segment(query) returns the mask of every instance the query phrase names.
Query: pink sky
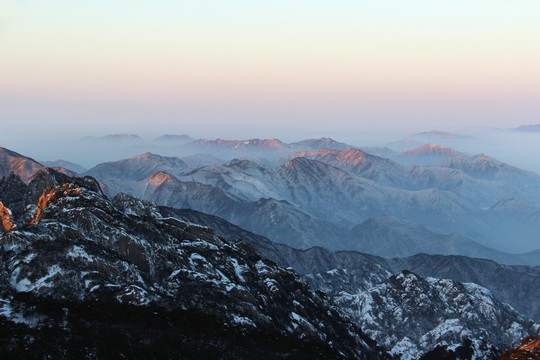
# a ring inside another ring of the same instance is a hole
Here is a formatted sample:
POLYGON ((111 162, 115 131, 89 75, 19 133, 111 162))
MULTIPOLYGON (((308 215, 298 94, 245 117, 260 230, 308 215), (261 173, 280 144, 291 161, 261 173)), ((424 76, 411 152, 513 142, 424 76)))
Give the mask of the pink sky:
POLYGON ((77 124, 82 132, 100 125, 103 133, 141 129, 147 124, 163 128, 182 127, 202 132, 208 127, 248 126, 258 135, 270 127, 314 128, 322 132, 335 128, 365 130, 403 127, 420 128, 446 128, 459 125, 511 127, 540 121, 540 29, 540 6, 538 1, 489 1, 440 3, 415 0, 408 2, 394 0, 380 4, 348 0, 336 3, 319 0, 293 2, 223 2, 208 0, 197 2, 161 0, 150 3, 140 0, 127 3, 100 0, 89 3, 63 0, 21 2, 6 0, 0 10, 0 119, 9 130, 18 131, 33 125, 47 129, 50 125, 77 124))

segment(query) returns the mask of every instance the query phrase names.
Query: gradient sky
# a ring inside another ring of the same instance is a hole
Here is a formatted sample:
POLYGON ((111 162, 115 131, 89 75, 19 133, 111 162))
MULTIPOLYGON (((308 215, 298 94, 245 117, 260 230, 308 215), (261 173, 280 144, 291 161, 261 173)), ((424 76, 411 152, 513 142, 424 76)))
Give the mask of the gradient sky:
POLYGON ((159 0, 0 0, 0 146, 47 133, 62 136, 102 135, 118 132, 128 132, 154 136, 163 133, 188 133, 194 136, 234 138, 251 137, 279 137, 290 140, 327 135, 351 142, 354 136, 390 128, 405 131, 448 129, 459 126, 486 126, 511 127, 540 121, 540 1, 476 0, 437 1, 433 0, 340 1, 306 0, 275 1, 159 0))

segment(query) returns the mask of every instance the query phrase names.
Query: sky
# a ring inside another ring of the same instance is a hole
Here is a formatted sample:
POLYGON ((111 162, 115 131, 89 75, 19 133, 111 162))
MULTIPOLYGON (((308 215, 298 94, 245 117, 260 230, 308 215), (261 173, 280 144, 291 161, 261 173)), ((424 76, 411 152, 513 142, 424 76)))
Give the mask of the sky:
POLYGON ((352 143, 369 142, 373 134, 387 133, 393 136, 425 130, 451 130, 458 127, 510 127, 540 122, 540 0, 375 1, 326 0, 245 0, 152 0, 0 0, 0 146, 15 147, 23 141, 36 142, 65 137, 99 136, 114 133, 135 133, 143 136, 157 136, 164 133, 187 133, 194 137, 221 138, 280 138, 291 141, 312 137, 329 136, 352 143))

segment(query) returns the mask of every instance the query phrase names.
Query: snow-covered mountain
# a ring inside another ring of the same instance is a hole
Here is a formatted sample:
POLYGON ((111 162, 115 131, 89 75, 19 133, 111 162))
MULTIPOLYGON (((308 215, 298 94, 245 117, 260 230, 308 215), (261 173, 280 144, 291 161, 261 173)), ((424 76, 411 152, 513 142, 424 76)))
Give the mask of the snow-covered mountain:
POLYGON ((445 131, 435 130, 430 130, 432 131, 428 131, 416 133, 411 136, 417 138, 430 139, 458 139, 465 138, 466 136, 456 133, 449 132, 445 131))
POLYGON ((123 133, 119 133, 117 134, 111 134, 103 136, 88 136, 84 138, 84 140, 91 141, 102 141, 100 140, 115 142, 139 142, 143 140, 139 135, 133 134, 123 133))
POLYGON ((187 166, 184 161, 178 158, 162 156, 150 153, 146 153, 141 155, 118 161, 100 164, 87 171, 84 175, 91 176, 98 179, 111 178, 126 180, 139 180, 148 176, 158 171, 165 171, 173 174, 177 174, 187 166))
POLYGON ((452 148, 438 145, 426 144, 419 147, 413 149, 407 150, 400 152, 392 157, 392 159, 400 163, 405 164, 414 164, 421 165, 425 166, 452 156, 460 155, 460 153, 452 148))
POLYGON ((400 140, 395 141, 385 144, 385 147, 391 149, 395 152, 399 152, 408 150, 416 148, 420 146, 424 145, 424 143, 409 138, 405 138, 400 140))
POLYGON ((527 267, 507 267, 489 261, 464 257, 421 255, 403 259, 386 259, 356 252, 333 252, 320 248, 297 250, 247 232, 219 218, 189 210, 163 209, 168 215, 212 226, 217 233, 231 239, 242 239, 256 248, 260 253, 284 266, 292 266, 313 287, 327 292, 334 300, 375 337, 391 351, 402 359, 419 358, 424 354, 428 358, 459 358, 456 353, 472 353, 475 359, 495 359, 501 351, 515 345, 523 335, 538 333, 540 327, 497 299, 503 298, 514 306, 524 309, 529 315, 540 319, 540 313, 536 307, 539 294, 540 269, 527 267), (422 276, 409 272, 408 267, 424 273, 431 272, 449 280, 422 276), (493 294, 488 290, 471 282, 476 280, 493 290, 493 294), (456 278, 463 279, 464 283, 457 282, 456 278))
MULTIPOLYGON (((192 168, 172 162, 171 158, 147 154, 116 162, 98 165, 87 173, 99 179, 108 195, 125 192, 165 205, 188 207, 223 217, 248 229, 293 246, 308 247, 318 245, 334 249, 357 249, 355 236, 346 235, 350 229, 371 218, 382 215, 388 215, 409 223, 426 226, 435 231, 445 234, 457 233, 482 245, 506 252, 529 252, 537 249, 533 243, 534 233, 538 228, 538 220, 531 216, 531 221, 521 226, 513 220, 516 209, 506 212, 507 219, 491 210, 495 204, 508 197, 523 199, 533 206, 536 200, 540 201, 540 190, 533 186, 522 186, 535 179, 527 172, 514 171, 513 181, 496 178, 486 179, 471 176, 460 169, 442 166, 426 167, 415 165, 401 165, 391 160, 371 155, 357 149, 337 150, 323 150, 296 153, 278 167, 271 166, 264 161, 257 162, 247 159, 237 159, 224 163, 192 168), (233 214, 245 214, 244 209, 249 202, 251 209, 271 203, 274 211, 265 210, 257 211, 257 222, 248 221, 233 214), (284 220, 282 230, 289 229, 290 236, 273 237, 270 230, 275 222, 271 216, 284 220), (314 241, 312 225, 317 222, 333 224, 333 231, 322 231, 314 241), (212 200, 210 193, 233 200, 217 204, 220 200, 212 200), (198 188, 196 192, 185 192, 186 186, 198 188), (512 233, 523 235, 518 242, 514 240, 512 233), (290 217, 284 213, 293 211, 299 216, 290 217), (336 228, 340 229, 338 235, 327 237, 323 234, 337 233, 336 228), (286 212, 278 212, 285 204, 286 212), (159 179, 166 179, 166 186, 159 179), (209 200, 205 205, 201 198, 209 200)), ((434 248, 427 247, 424 252, 434 252, 434 248)), ((439 253, 448 254, 441 247, 439 253)), ((501 163, 506 170, 512 168, 501 163)), ((463 250, 455 254, 467 253, 463 250)))
POLYGON ((431 165, 437 167, 457 169, 472 177, 492 181, 503 181, 519 189, 530 190, 530 188, 540 189, 540 175, 530 171, 523 170, 502 162, 485 155, 481 154, 471 157, 469 160, 466 156, 458 155, 449 157, 431 165))
POLYGON ((236 140, 214 139, 215 140, 202 139, 198 139, 189 143, 184 146, 184 151, 189 151, 192 153, 209 153, 221 158, 230 159, 244 156, 255 157, 259 157, 271 159, 291 153, 292 151, 289 146, 278 139, 258 139, 236 140))
POLYGON ((299 246, 299 239, 309 240, 302 247, 318 245, 336 249, 348 248, 348 238, 339 236, 357 223, 387 211, 394 216, 416 222, 430 220, 429 225, 439 226, 446 230, 455 227, 444 218, 451 213, 454 221, 470 219, 470 212, 460 200, 451 194, 430 190, 413 192, 379 186, 373 182, 357 177, 321 162, 297 157, 276 169, 266 168, 246 160, 217 166, 209 166, 186 173, 178 179, 169 174, 157 173, 139 182, 127 184, 123 181, 106 178, 102 180, 109 194, 126 191, 161 205, 187 207, 221 216, 234 223, 270 237, 275 241, 284 241, 273 237, 267 231, 278 225, 290 229, 286 234, 300 234, 295 243, 285 242, 292 246, 299 246), (317 226, 317 230, 326 227, 332 230, 314 233, 313 223, 328 223, 329 219, 334 226, 317 226), (249 225, 246 220, 246 213, 254 222, 249 225), (261 210, 252 212, 252 205, 261 210), (328 237, 324 234, 339 234, 328 237), (192 191, 185 190, 192 187, 192 191))
POLYGON ((188 167, 193 168, 197 168, 202 167, 208 165, 220 164, 224 162, 223 160, 214 156, 210 154, 192 154, 194 155, 185 156, 180 159, 185 162, 188 167))
POLYGON ((338 243, 343 240, 343 231, 331 223, 313 217, 287 201, 280 201, 270 198, 264 198, 254 201, 247 201, 230 194, 221 188, 196 182, 180 181, 165 173, 157 173, 138 183, 143 189, 143 198, 157 203, 156 204, 179 208, 190 208, 222 217, 246 229, 266 236, 277 242, 285 243, 300 248, 305 248, 315 245, 323 246, 329 243, 338 243))
POLYGON ((376 181, 386 185, 395 185, 399 186, 403 183, 403 179, 397 177, 403 173, 403 167, 391 160, 369 154, 357 149, 349 148, 344 150, 324 149, 317 151, 308 151, 296 153, 290 156, 291 159, 300 158, 305 158, 320 161, 370 180, 376 181))
POLYGON ((403 271, 392 276, 383 283, 359 294, 340 294, 334 298, 337 304, 359 323, 366 332, 394 354, 398 355, 402 359, 418 359, 424 354, 435 348, 444 346, 448 350, 457 348, 466 342, 475 359, 496 359, 501 349, 507 348, 509 344, 515 344, 516 340, 528 335, 538 333, 540 326, 526 319, 509 306, 501 303, 486 289, 471 283, 464 284, 449 280, 422 277, 409 271, 403 271))
MULTIPOLYGON (((266 236, 276 241, 299 247, 323 246, 333 250, 344 249, 371 251, 364 240, 376 233, 358 233, 350 230, 371 218, 387 215, 406 223, 423 226, 435 233, 456 234, 448 244, 441 241, 418 241, 416 246, 400 248, 412 251, 447 254, 472 254, 506 262, 535 264, 534 253, 526 257, 509 257, 507 261, 490 247, 506 253, 520 253, 531 252, 538 249, 533 240, 540 228, 540 216, 535 202, 540 202, 540 189, 535 186, 538 175, 489 159, 499 170, 483 177, 464 165, 485 162, 484 157, 466 162, 459 168, 448 159, 448 168, 444 161, 436 166, 401 165, 391 160, 371 155, 357 149, 297 152, 277 167, 262 160, 237 159, 215 165, 213 156, 205 157, 211 165, 195 164, 190 167, 182 159, 147 153, 119 161, 100 164, 86 173, 98 178, 108 196, 124 192, 164 205, 191 208, 220 216, 241 226, 266 236)), ((405 239, 404 227, 392 230, 380 224, 378 231, 404 235, 393 239, 405 239)), ((376 254, 384 255, 381 245, 376 254)), ((386 249, 392 249, 389 238, 386 249)))
MULTIPOLYGON (((7 349, 38 346, 19 340, 37 336, 44 338, 54 333, 65 339, 77 338, 87 325, 74 321, 82 316, 88 325, 102 329, 112 322, 89 317, 79 309, 112 306, 120 312, 140 314, 153 313, 171 319, 173 312, 211 326, 191 330, 183 328, 185 335, 173 348, 204 353, 211 350, 207 342, 194 342, 195 338, 205 337, 217 327, 228 329, 218 335, 219 343, 212 349, 221 349, 239 341, 254 344, 268 356, 303 353, 310 358, 352 358, 383 359, 388 357, 360 328, 366 331, 397 357, 417 359, 442 353, 454 360, 457 352, 472 352, 476 358, 495 358, 502 350, 516 345, 520 338, 537 333, 540 327, 499 301, 503 297, 516 308, 521 307, 538 316, 537 302, 540 268, 500 265, 482 260, 459 257, 423 255, 401 259, 387 259, 349 251, 332 253, 322 248, 299 250, 271 242, 215 217, 193 211, 159 207, 124 194, 108 199, 91 177, 74 178, 45 167, 27 184, 14 175, 0 181, 0 201, 6 210, 0 209, 2 223, 13 223, 0 238, 0 256, 4 265, 0 272, 0 319, 15 339, 7 349), (265 258, 295 269, 305 282, 292 272, 265 258), (306 283, 328 294, 313 292, 306 283), (259 339, 274 338, 271 346, 259 339), (493 293, 477 285, 473 281, 489 288, 493 293), (341 311, 348 313, 350 318, 343 317, 341 311)), ((187 185, 168 174, 156 173, 150 177, 150 191, 164 184, 187 185)), ((145 351, 166 336, 156 327, 146 342, 136 342, 133 348, 145 351)), ((212 191, 222 191, 199 200, 203 204, 214 199, 242 202, 214 186, 212 191)), ((140 337, 121 318, 121 343, 140 337)), ((237 358, 247 358, 255 351, 251 345, 239 345, 237 358)), ((84 345, 93 353, 99 352, 99 344, 89 336, 84 345)), ((192 183, 183 193, 195 193, 202 184, 192 183)), ((167 320, 172 332, 185 320, 167 320)), ((68 347, 60 339, 45 347, 68 347)), ((248 208, 244 216, 255 210, 248 208)), ((161 195, 173 192, 160 190, 161 195)))
POLYGON ((324 291, 331 295, 336 295, 341 292, 354 293, 362 292, 383 282, 393 274, 405 270, 410 270, 424 277, 444 278, 466 283, 473 282, 489 289, 501 301, 509 304, 528 317, 540 323, 540 305, 536 300, 540 295, 540 266, 502 265, 490 260, 460 256, 418 254, 410 257, 389 259, 354 251, 343 251, 333 252, 320 247, 315 247, 303 250, 292 248, 286 245, 273 242, 266 238, 244 230, 218 217, 187 209, 161 208, 170 216, 206 225, 214 229, 215 233, 230 240, 243 239, 255 248, 261 255, 270 259, 284 267, 293 267, 313 287, 324 291))
POLYGON ((155 141, 159 143, 163 143, 169 145, 177 145, 186 143, 195 140, 186 134, 179 134, 181 135, 173 134, 165 134, 155 139, 155 141))
POLYGON ((298 151, 311 151, 325 149, 331 149, 344 150, 352 146, 326 137, 315 139, 308 139, 291 143, 285 143, 278 139, 253 139, 237 140, 213 139, 198 139, 188 143, 181 148, 182 152, 201 153, 208 153, 221 158, 228 160, 245 157, 249 158, 258 157, 271 161, 277 158, 289 155, 298 151))
POLYGON ((334 139, 323 137, 324 138, 312 139, 308 139, 293 143, 289 144, 289 146, 298 148, 298 149, 321 150, 325 149, 338 150, 345 150, 353 147, 348 144, 336 141, 334 139))
MULTIPOLYGON (((213 351, 225 351, 229 346, 239 347, 238 354, 261 345, 268 357, 293 356, 311 346, 308 358, 386 359, 387 355, 355 325, 349 322, 324 295, 315 293, 293 273, 261 257, 248 244, 229 242, 216 236, 209 228, 163 215, 155 205, 123 194, 110 199, 103 195, 97 182, 91 178, 70 178, 46 167, 25 186, 19 197, 27 199, 24 215, 13 212, 15 216, 31 217, 30 221, 0 236, 0 256, 2 260, 0 294, 2 321, 17 331, 6 350, 40 347, 32 342, 33 338, 47 337, 49 331, 59 332, 68 339, 78 338, 81 326, 120 327, 114 334, 124 340, 132 338, 134 348, 148 351, 153 345, 160 353, 159 343, 167 333, 151 324, 167 322, 173 333, 178 312, 204 322, 193 330, 185 329, 170 351, 187 350, 195 355, 213 351), (95 317, 82 325, 72 317, 86 307, 107 306, 139 315, 154 311, 154 320, 150 324, 151 332, 138 334, 115 319, 114 313, 104 322, 95 317), (214 341, 191 343, 198 336, 218 339, 214 341), (215 333, 215 324, 228 331, 215 333), (209 315, 213 326, 205 328, 209 315), (271 345, 265 343, 265 338, 273 338, 271 345), (60 315, 51 309, 61 308, 60 315), (17 327, 21 323, 26 324, 26 328, 17 327), (48 307, 40 306, 48 301, 48 307)), ((107 333, 97 333, 92 337, 78 340, 92 356, 102 351, 99 344, 106 339, 107 333)), ((46 346, 58 352, 73 351, 62 338, 46 346)), ((122 354, 122 344, 110 344, 108 354, 122 354)), ((238 358, 251 358, 253 354, 249 352, 238 358)), ((6 193, 1 193, 0 199, 3 203, 6 193)))
MULTIPOLYGON (((484 206, 492 204, 503 196, 516 192, 510 185, 501 183, 479 181, 463 172, 450 167, 423 167, 416 165, 401 165, 389 159, 371 155, 357 149, 348 149, 344 151, 326 150, 295 153, 289 158, 296 158, 301 157, 321 161, 363 178, 372 180, 378 184, 408 190, 436 189, 453 192, 464 200, 477 206, 484 206)), ((520 176, 519 172, 516 176, 520 176)))
POLYGON ((540 124, 529 124, 527 125, 522 125, 514 129, 514 131, 527 132, 531 132, 533 133, 540 132, 540 124))

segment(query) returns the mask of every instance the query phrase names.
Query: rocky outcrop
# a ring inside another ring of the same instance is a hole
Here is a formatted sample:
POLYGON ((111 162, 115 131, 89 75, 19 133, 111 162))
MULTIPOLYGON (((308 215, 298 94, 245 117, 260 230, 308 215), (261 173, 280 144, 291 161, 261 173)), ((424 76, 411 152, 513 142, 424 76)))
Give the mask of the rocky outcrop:
POLYGON ((14 222, 11 210, 5 207, 4 206, 2 202, 0 202, 0 232, 8 232, 14 229, 15 229, 16 226, 14 222))
POLYGON ((353 318, 357 320, 364 330, 394 354, 398 355, 403 359, 417 359, 438 346, 445 345, 451 348, 463 345, 466 339, 470 341, 469 345, 476 358, 493 359, 510 344, 527 335, 535 334, 540 330, 540 326, 526 319, 509 306, 501 303, 486 289, 471 283, 464 284, 449 280, 430 278, 425 279, 409 271, 404 271, 392 276, 383 283, 362 293, 356 294, 341 294, 335 297, 335 301, 353 318))
POLYGON ((500 360, 535 360, 540 359, 540 336, 532 336, 524 338, 521 342, 521 345, 514 349, 509 350, 504 353, 500 358, 500 360))

